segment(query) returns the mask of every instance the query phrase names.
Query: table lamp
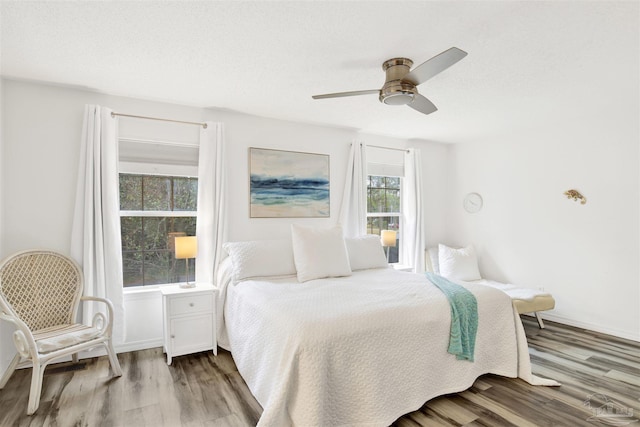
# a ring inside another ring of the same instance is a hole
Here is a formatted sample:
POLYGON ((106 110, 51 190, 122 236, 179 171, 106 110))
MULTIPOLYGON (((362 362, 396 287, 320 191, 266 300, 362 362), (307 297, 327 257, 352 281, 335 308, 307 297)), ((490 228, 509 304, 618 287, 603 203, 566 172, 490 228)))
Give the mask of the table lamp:
POLYGON ((396 231, 392 230, 382 230, 381 233, 381 242, 382 246, 387 248, 387 262, 389 262, 390 247, 395 247, 396 245, 396 231))
POLYGON ((175 237, 175 259, 185 259, 186 267, 186 282, 179 285, 182 288, 191 288, 195 287, 195 282, 189 282, 189 259, 197 256, 197 236, 182 236, 180 237, 175 237))

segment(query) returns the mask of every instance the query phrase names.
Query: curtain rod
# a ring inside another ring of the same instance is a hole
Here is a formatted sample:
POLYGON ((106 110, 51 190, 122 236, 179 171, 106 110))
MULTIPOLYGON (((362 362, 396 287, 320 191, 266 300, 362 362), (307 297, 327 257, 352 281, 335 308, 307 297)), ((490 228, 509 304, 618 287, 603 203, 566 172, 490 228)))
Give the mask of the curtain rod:
POLYGON ((193 122, 176 120, 144 116, 126 114, 122 113, 118 113, 112 112, 111 115, 114 119, 117 116, 144 119, 153 120, 171 122, 176 123, 189 124, 201 126, 205 129, 207 128, 207 123, 193 122))
MULTIPOLYGON (((366 144, 367 147, 370 147, 384 149, 390 150, 399 151, 409 152, 411 150, 407 149, 404 149, 388 147, 373 145, 366 144)), ((361 144, 362 146, 362 143, 361 144)))
POLYGON ((182 148, 199 148, 199 145, 194 143, 184 143, 165 140, 144 139, 124 137, 118 138, 119 142, 129 142, 145 144, 170 146, 182 148))

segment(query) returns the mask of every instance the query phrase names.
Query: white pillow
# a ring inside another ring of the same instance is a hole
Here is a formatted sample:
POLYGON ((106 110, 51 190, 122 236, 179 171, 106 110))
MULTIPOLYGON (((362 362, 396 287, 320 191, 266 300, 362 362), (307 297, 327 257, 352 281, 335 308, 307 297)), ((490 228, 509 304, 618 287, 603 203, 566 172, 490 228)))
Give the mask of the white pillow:
POLYGON ((431 272, 439 275, 440 274, 439 263, 439 252, 438 247, 431 247, 427 250, 428 254, 427 257, 429 262, 431 265, 431 272))
POLYGON ((351 269, 341 226, 329 228, 313 228, 292 224, 291 228, 294 259, 298 281, 303 282, 314 279, 329 277, 351 276, 351 269))
POLYGON ((380 236, 376 235, 365 235, 352 238, 345 238, 346 245, 351 269, 353 271, 376 268, 387 268, 388 265, 384 251, 380 241, 380 236))
POLYGON ((233 267, 231 257, 227 255, 220 263, 218 267, 216 282, 216 286, 220 289, 224 288, 227 284, 233 282, 233 267))
POLYGON ((235 282, 251 278, 262 277, 281 276, 296 275, 296 269, 294 263, 292 245, 290 239, 281 239, 277 240, 263 240, 231 242, 224 243, 223 246, 230 256, 232 265, 232 277, 235 282))
POLYGON ((453 280, 458 280, 469 281, 482 279, 479 272, 476 253, 474 247, 470 245, 464 248, 457 249, 451 248, 440 243, 438 247, 439 256, 438 258, 440 275, 453 280))

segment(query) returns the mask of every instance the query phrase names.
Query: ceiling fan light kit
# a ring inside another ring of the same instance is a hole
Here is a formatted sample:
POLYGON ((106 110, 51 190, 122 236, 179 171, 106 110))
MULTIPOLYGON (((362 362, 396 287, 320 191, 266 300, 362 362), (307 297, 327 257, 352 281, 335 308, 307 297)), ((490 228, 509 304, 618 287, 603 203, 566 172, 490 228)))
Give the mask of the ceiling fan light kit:
POLYGON ((418 92, 417 86, 464 58, 468 54, 454 46, 411 70, 413 63, 411 59, 400 57, 387 60, 381 65, 386 74, 385 82, 381 90, 367 90, 335 93, 311 96, 315 99, 321 99, 372 94, 379 94, 379 101, 387 105, 407 105, 413 109, 424 114, 429 114, 438 110, 434 104, 418 92))

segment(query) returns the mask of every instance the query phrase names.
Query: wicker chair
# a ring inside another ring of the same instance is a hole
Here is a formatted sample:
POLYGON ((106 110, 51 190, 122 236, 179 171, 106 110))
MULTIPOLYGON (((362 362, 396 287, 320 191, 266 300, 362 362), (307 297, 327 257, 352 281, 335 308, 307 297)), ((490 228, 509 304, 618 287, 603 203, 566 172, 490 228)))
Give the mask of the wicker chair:
POLYGON ((0 262, 0 319, 13 323, 16 329, 13 334, 13 340, 18 352, 0 380, 0 390, 5 386, 15 369, 31 362, 33 369, 27 415, 33 414, 39 406, 44 371, 47 365, 60 358, 70 355, 75 363, 78 359, 78 352, 100 346, 105 346, 114 376, 121 376, 122 372, 111 339, 113 316, 113 307, 110 301, 102 298, 82 296, 83 286, 83 273, 75 261, 56 252, 31 250, 17 253, 0 262), (99 301, 105 304, 108 312, 108 318, 99 312, 93 317, 92 327, 75 322, 80 301, 99 301))

